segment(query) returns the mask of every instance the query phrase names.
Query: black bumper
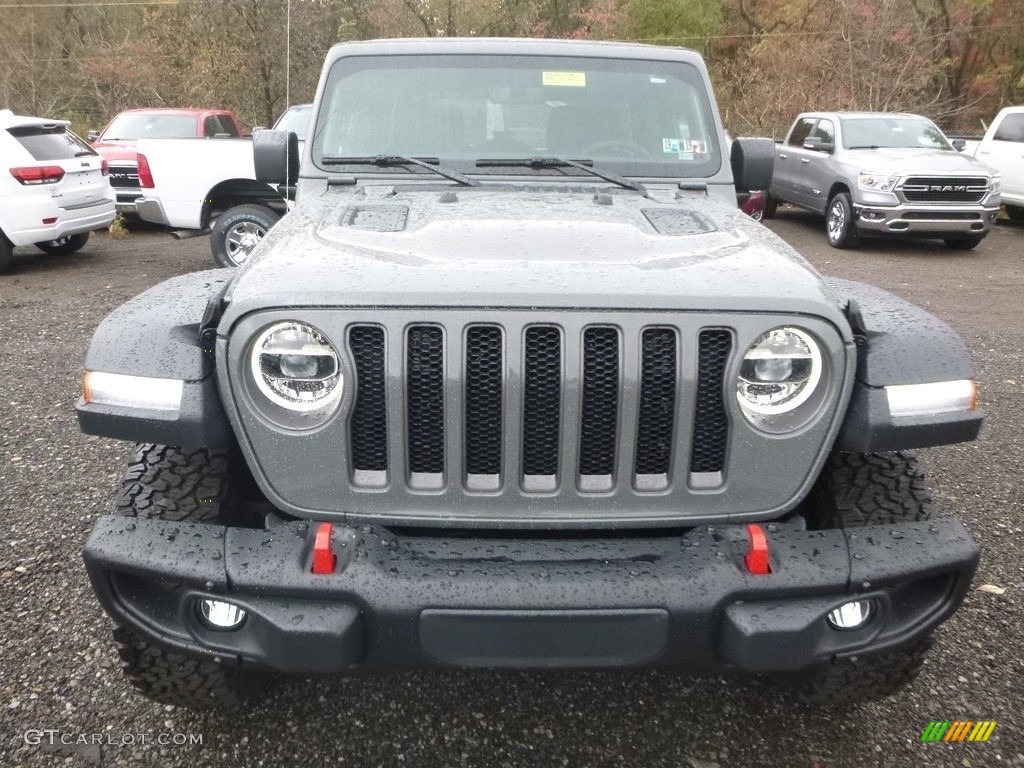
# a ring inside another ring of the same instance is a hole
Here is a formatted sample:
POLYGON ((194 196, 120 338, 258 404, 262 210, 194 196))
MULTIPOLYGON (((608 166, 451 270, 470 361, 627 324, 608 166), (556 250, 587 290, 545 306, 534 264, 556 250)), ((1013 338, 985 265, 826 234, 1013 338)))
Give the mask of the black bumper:
POLYGON ((840 656, 869 654, 911 643, 950 616, 962 602, 977 564, 979 552, 963 525, 952 520, 851 529, 805 532, 785 525, 766 525, 772 573, 754 576, 743 564, 749 546, 746 526, 703 527, 672 536, 581 538, 398 536, 383 528, 334 526, 333 543, 338 568, 330 575, 311 574, 314 524, 292 523, 263 531, 110 516, 98 520, 83 553, 93 586, 107 612, 154 643, 198 657, 301 673, 333 672, 383 666, 584 667, 673 666, 706 672, 799 670, 840 656), (235 631, 212 631, 199 620, 195 603, 204 596, 231 601, 247 610, 246 621, 235 631), (839 631, 827 625, 826 613, 854 597, 875 600, 874 618, 862 629, 839 631))

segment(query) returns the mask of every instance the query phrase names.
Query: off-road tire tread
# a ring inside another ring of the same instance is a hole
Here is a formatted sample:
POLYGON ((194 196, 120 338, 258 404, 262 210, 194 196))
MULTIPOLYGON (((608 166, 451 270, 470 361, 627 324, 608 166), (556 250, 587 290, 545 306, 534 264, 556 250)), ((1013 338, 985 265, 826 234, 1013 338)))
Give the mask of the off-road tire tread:
POLYGON ((928 520, 933 509, 931 492, 924 473, 913 453, 905 451, 883 453, 833 453, 823 469, 814 491, 813 500, 818 516, 811 521, 811 527, 818 529, 845 528, 928 520))
POLYGON ((113 629, 113 637, 123 672, 135 689, 153 701, 200 710, 237 708, 256 693, 258 679, 250 675, 240 674, 212 661, 198 660, 153 646, 127 628, 119 626, 113 629))
POLYGON ((153 518, 176 522, 222 522, 233 503, 233 487, 229 477, 229 452, 224 449, 191 449, 151 444, 138 444, 135 456, 122 480, 121 489, 116 502, 116 513, 125 516, 153 518))
POLYGON ((879 655, 835 662, 805 676, 797 689, 797 697, 807 704, 849 705, 872 701, 891 696, 915 680, 934 641, 934 637, 929 635, 906 649, 879 655))

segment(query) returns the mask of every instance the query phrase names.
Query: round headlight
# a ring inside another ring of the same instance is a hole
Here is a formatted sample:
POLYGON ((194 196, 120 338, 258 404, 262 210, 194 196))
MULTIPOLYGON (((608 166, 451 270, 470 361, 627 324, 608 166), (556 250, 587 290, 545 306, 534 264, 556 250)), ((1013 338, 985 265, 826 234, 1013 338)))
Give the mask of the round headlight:
POLYGON ((321 332, 307 324, 296 322, 283 322, 266 329, 256 340, 252 353, 252 370, 255 381, 261 392, 273 402, 292 411, 312 411, 325 407, 341 395, 343 384, 337 352, 321 332))
MULTIPOLYGON (((792 411, 807 401, 814 392, 821 379, 823 366, 822 355, 818 344, 807 332, 793 327, 779 327, 764 333, 748 349, 741 366, 737 387, 737 398, 746 413, 769 417, 784 414, 792 411)), ((757 419, 758 423, 764 426, 763 420, 757 419)))

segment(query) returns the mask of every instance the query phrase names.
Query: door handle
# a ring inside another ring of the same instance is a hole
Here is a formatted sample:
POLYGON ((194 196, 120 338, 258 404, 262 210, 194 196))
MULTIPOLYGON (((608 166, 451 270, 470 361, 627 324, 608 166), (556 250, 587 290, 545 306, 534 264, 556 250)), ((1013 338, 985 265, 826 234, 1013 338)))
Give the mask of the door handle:
POLYGON ((978 150, 978 154, 990 154, 990 150, 978 150))
POLYGON ((810 161, 810 160, 806 158, 802 158, 801 157, 800 162, 804 164, 808 164, 810 161))
POLYGON ((789 156, 787 154, 783 153, 779 153, 779 158, 784 159, 785 159, 789 156))

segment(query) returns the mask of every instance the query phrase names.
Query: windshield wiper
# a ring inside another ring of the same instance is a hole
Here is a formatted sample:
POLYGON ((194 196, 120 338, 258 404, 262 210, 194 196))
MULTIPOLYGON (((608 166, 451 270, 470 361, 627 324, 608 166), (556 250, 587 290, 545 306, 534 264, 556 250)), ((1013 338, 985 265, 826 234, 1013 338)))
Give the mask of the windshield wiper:
POLYGON ((583 171, 624 188, 639 192, 642 196, 647 197, 647 189, 639 183, 613 173, 593 168, 593 161, 589 160, 578 161, 554 157, 534 157, 532 158, 510 159, 481 159, 476 162, 476 167, 514 167, 549 168, 572 167, 583 171))
POLYGON ((325 165, 375 165, 381 167, 403 165, 413 165, 425 168, 435 173, 465 186, 479 186, 480 182, 454 170, 438 167, 439 159, 435 157, 428 157, 420 158, 396 155, 378 155, 374 156, 354 157, 332 156, 323 157, 320 162, 325 165))

